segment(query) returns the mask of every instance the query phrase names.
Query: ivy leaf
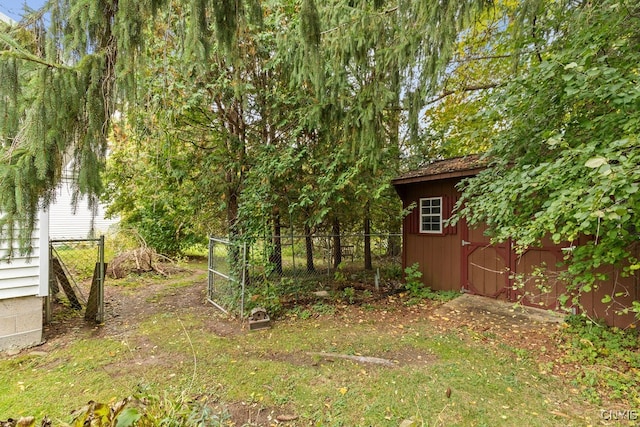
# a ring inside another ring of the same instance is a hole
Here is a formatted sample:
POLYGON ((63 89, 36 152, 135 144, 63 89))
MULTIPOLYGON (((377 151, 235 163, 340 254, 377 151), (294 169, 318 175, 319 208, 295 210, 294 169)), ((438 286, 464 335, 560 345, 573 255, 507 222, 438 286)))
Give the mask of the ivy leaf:
POLYGON ((134 408, 127 408, 118 416, 117 421, 116 427, 129 427, 134 425, 143 415, 138 409, 134 408))
POLYGON ((605 164, 608 164, 608 160, 606 158, 599 156, 590 159, 585 162, 585 166, 589 168, 595 169, 605 164))

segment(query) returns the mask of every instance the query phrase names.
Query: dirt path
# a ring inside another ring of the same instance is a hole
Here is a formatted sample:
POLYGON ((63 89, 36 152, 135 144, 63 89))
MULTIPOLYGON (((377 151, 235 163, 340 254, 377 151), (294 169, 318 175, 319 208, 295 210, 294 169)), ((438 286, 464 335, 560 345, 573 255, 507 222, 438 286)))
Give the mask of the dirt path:
POLYGON ((130 330, 141 321, 161 313, 189 313, 198 316, 210 316, 212 329, 217 334, 225 336, 240 332, 241 324, 219 313, 206 299, 206 280, 202 280, 206 272, 198 269, 182 272, 170 279, 156 279, 152 276, 143 277, 143 284, 134 287, 124 286, 117 280, 107 278, 105 289, 105 322, 101 325, 95 325, 85 321, 82 316, 71 313, 66 315, 59 313, 64 310, 69 313, 68 309, 58 306, 54 308, 55 320, 44 328, 44 336, 45 342, 40 350, 45 351, 62 346, 82 335, 89 333, 95 336, 110 337, 123 337, 128 335, 130 330), (177 284, 183 284, 178 287, 173 287, 177 284))
MULTIPOLYGON (((45 342, 39 350, 46 351, 60 347, 90 332, 91 336, 112 337, 127 337, 132 329, 143 320, 162 313, 172 313, 209 318, 207 328, 218 336, 229 336, 247 332, 246 325, 223 314, 206 301, 206 272, 200 269, 178 273, 172 279, 155 279, 151 276, 144 278, 143 283, 134 287, 124 286, 115 280, 107 280, 105 291, 105 321, 103 325, 95 325, 85 322, 81 315, 58 315, 54 322, 45 326, 45 342)), ((464 295, 448 303, 443 304, 426 301, 418 308, 404 305, 399 298, 390 297, 376 303, 382 307, 389 305, 389 310, 380 309, 381 325, 398 325, 423 319, 426 315, 434 328, 443 332, 454 330, 476 334, 483 341, 496 341, 508 343, 536 355, 540 363, 556 361, 560 356, 555 337, 561 317, 541 310, 524 310, 516 308, 511 304, 469 295, 464 295)), ((358 305, 344 305, 340 307, 342 317, 358 317, 358 305)), ((564 375, 570 367, 555 363, 558 375, 564 375)))

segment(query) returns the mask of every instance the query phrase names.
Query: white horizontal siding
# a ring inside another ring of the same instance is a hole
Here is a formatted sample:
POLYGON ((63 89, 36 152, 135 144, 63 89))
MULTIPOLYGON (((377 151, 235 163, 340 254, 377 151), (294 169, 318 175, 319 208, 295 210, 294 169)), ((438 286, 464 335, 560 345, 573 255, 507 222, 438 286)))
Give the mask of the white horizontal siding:
POLYGON ((0 279, 0 292, 7 290, 22 288, 20 289, 32 288, 26 296, 38 295, 39 281, 39 266, 35 269, 32 270, 30 275, 28 271, 23 270, 19 272, 20 276, 16 276, 0 279))
POLYGON ((72 190, 69 179, 64 179, 57 193, 55 202, 49 207, 49 234, 51 239, 75 239, 94 238, 100 235, 108 232, 110 227, 118 222, 120 219, 109 219, 105 218, 105 207, 101 204, 98 206, 94 216, 92 212, 88 207, 86 198, 82 198, 78 203, 77 208, 74 213, 72 202, 72 190))
POLYGON ((39 263, 35 264, 31 261, 32 262, 13 262, 10 264, 5 264, 5 262, 0 263, 0 288, 2 288, 3 283, 1 282, 12 278, 29 277, 38 277, 40 273, 40 267, 39 263))
POLYGON ((3 22, 8 24, 13 25, 17 24, 17 22, 8 16, 0 12, 0 22, 3 22))
POLYGON ((28 256, 17 254, 10 260, 5 259, 8 253, 6 246, 4 248, 0 247, 0 300, 5 299, 38 295, 43 296, 48 294, 48 217, 46 212, 40 212, 39 219, 33 234, 32 240, 33 252, 28 256))
MULTIPOLYGON (((21 262, 30 263, 33 258, 34 254, 39 254, 40 248, 40 239, 35 237, 32 243, 32 249, 31 254, 22 254, 19 249, 15 247, 16 241, 14 247, 13 254, 10 260, 6 260, 9 252, 6 247, 0 247, 0 263, 4 264, 8 264, 9 269, 13 264, 21 262)), ((36 229, 33 233, 38 235, 41 233, 41 229, 36 229)))
POLYGON ((39 296, 39 286, 29 285, 31 286, 19 287, 13 287, 6 289, 0 289, 0 300, 5 300, 14 298, 39 296))

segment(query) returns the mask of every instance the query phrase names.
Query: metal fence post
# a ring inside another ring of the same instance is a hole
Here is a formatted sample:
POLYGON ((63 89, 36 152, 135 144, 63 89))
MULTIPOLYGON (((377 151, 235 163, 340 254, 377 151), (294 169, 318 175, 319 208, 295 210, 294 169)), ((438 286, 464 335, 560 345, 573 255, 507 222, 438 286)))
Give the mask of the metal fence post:
POLYGON ((105 318, 104 307, 104 300, 105 276, 106 272, 105 265, 105 238, 102 234, 99 239, 99 276, 98 305, 97 323, 103 323, 105 318))
POLYGON ((208 245, 208 281, 207 296, 209 300, 213 300, 213 282, 214 278, 213 271, 213 259, 214 251, 213 249, 214 241, 210 235, 208 245))
POLYGON ((244 316, 245 289, 246 276, 246 272, 248 267, 247 256, 247 244, 248 243, 244 242, 242 252, 243 253, 242 258, 242 262, 241 285, 241 292, 240 315, 241 320, 244 316))
POLYGON ((296 266, 295 259, 295 239, 293 234, 291 234, 291 241, 292 259, 292 264, 295 271, 296 266))
POLYGON ((46 324, 50 324, 52 320, 52 281, 56 280, 53 274, 52 261, 53 247, 49 242, 49 251, 48 262, 49 268, 48 287, 48 291, 45 303, 45 320, 46 324))

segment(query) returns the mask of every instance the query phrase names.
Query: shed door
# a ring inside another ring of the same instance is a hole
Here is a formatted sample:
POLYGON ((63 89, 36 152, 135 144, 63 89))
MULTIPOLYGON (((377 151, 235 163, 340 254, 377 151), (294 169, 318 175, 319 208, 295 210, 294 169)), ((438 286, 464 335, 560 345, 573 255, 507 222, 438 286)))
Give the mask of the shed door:
POLYGON ((463 289, 473 294, 497 298, 511 299, 510 288, 511 245, 510 241, 496 245, 491 244, 489 238, 484 235, 485 227, 472 229, 468 228, 464 220, 461 225, 462 248, 461 273, 463 289))
MULTIPOLYGON (((513 296, 514 300, 522 301, 524 305, 547 309, 559 309, 558 297, 566 291, 566 284, 561 280, 559 273, 565 268, 558 266, 563 260, 563 253, 560 245, 554 245, 548 238, 543 240, 542 246, 530 248, 519 256, 514 255, 513 271, 519 279, 513 283, 517 286, 513 296), (544 269, 545 275, 536 274, 540 269, 544 269)), ((567 243, 565 247, 571 245, 567 243)))

